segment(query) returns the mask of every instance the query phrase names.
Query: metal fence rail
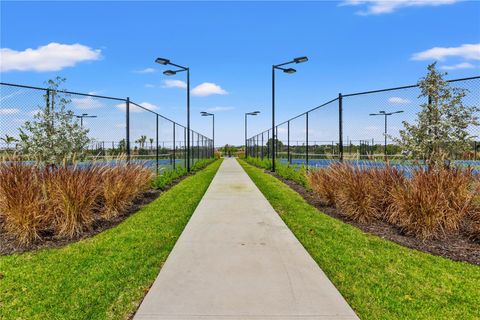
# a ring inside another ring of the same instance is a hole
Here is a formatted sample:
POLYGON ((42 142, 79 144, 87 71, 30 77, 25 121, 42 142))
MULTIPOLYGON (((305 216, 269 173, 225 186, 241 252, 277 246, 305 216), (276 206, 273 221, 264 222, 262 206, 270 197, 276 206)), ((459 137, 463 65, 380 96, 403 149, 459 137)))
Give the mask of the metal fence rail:
MULTIPOLYGON (((417 84, 399 87, 346 94, 340 94, 335 98, 285 121, 276 125, 274 134, 271 129, 255 135, 247 140, 246 151, 249 156, 261 158, 271 158, 271 144, 275 143, 275 156, 280 161, 292 164, 303 164, 307 166, 323 166, 335 161, 358 161, 367 162, 391 160, 404 160, 406 156, 395 142, 394 138, 399 138, 399 133, 403 126, 403 122, 414 123, 421 104, 427 103, 426 99, 419 97, 420 90, 417 84), (379 112, 384 111, 387 115, 379 112)), ((467 93, 463 100, 464 105, 480 107, 480 76, 449 80, 453 87, 466 89, 467 93)), ((469 151, 456 156, 457 160, 480 166, 480 131, 478 126, 473 126, 467 129, 471 135, 476 137, 469 151)), ((480 118, 478 111, 475 117, 480 118)))
POLYGON ((67 111, 72 111, 82 127, 88 130, 88 136, 90 141, 85 149, 86 155, 85 161, 110 161, 123 157, 128 161, 135 161, 151 167, 159 174, 166 170, 173 169, 179 166, 186 166, 188 160, 191 166, 201 159, 214 157, 214 147, 211 139, 193 130, 187 133, 186 127, 156 112, 157 106, 145 103, 137 103, 127 98, 112 97, 93 94, 59 90, 0 82, 0 155, 15 153, 19 158, 26 161, 33 160, 30 155, 21 153, 18 147, 20 140, 20 130, 27 121, 32 121, 37 113, 45 109, 54 110, 63 104, 67 111), (190 159, 187 159, 187 134, 190 134, 190 159), (62 102, 60 98, 67 99, 62 102))

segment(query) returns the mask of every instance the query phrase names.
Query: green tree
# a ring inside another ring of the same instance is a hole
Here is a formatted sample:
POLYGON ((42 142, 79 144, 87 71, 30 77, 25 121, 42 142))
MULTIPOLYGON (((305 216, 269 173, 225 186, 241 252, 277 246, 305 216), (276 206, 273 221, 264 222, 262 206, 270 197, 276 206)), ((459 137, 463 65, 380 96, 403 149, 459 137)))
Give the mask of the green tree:
POLYGON ((475 136, 470 135, 468 127, 479 125, 478 119, 474 114, 480 110, 477 106, 464 106, 463 99, 469 91, 459 88, 453 88, 442 78, 447 74, 436 71, 436 62, 428 66, 428 74, 418 82, 421 93, 419 97, 428 102, 422 104, 415 123, 411 124, 403 121, 404 129, 400 130, 400 138, 391 138, 406 152, 417 158, 424 159, 430 169, 440 166, 449 166, 455 156, 469 149, 475 136))
POLYGON ((48 81, 49 94, 43 95, 47 103, 43 106, 39 106, 39 112, 35 114, 33 120, 25 122, 20 129, 20 139, 19 146, 22 153, 32 156, 37 162, 49 165, 52 164, 71 163, 76 159, 80 159, 84 157, 87 145, 90 141, 87 135, 90 130, 81 128, 72 111, 65 109, 70 102, 69 95, 59 92, 59 86, 65 82, 65 78, 58 77, 48 81))

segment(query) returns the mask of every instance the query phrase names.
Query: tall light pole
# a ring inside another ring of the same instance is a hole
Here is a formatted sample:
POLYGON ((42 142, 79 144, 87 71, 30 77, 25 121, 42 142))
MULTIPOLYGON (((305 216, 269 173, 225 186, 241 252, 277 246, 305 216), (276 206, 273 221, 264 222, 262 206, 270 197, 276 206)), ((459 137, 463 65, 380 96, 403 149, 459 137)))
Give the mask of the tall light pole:
POLYGON ((379 113, 372 113, 368 115, 373 116, 384 116, 384 157, 386 162, 387 160, 387 120, 388 116, 399 113, 403 113, 404 111, 402 110, 397 111, 388 113, 384 111, 379 111, 379 113))
POLYGON ((90 115, 86 113, 81 114, 83 115, 75 115, 75 117, 79 118, 81 123, 81 128, 83 128, 83 118, 97 118, 97 116, 95 115, 90 115))
POLYGON ((296 63, 296 64, 308 61, 308 57, 305 56, 301 57, 297 57, 290 61, 276 65, 272 65, 272 146, 271 150, 272 156, 272 172, 275 172, 275 139, 277 138, 275 134, 275 69, 281 70, 285 73, 292 74, 296 72, 296 70, 292 68, 283 68, 283 66, 290 64, 296 63))
POLYGON ((256 111, 252 112, 249 112, 245 113, 245 157, 249 156, 248 155, 247 148, 247 116, 255 116, 261 113, 259 112, 261 111, 256 111))
POLYGON ((156 63, 163 65, 170 65, 179 69, 177 70, 167 70, 163 72, 164 75, 171 76, 177 74, 178 72, 182 72, 186 71, 187 75, 187 89, 186 87, 187 93, 187 172, 190 172, 190 73, 189 68, 176 64, 172 63, 169 59, 161 58, 160 57, 155 60, 156 63))
POLYGON ((212 113, 205 112, 201 112, 201 115, 204 116, 212 116, 212 143, 213 145, 212 156, 214 155, 215 143, 215 115, 212 113))

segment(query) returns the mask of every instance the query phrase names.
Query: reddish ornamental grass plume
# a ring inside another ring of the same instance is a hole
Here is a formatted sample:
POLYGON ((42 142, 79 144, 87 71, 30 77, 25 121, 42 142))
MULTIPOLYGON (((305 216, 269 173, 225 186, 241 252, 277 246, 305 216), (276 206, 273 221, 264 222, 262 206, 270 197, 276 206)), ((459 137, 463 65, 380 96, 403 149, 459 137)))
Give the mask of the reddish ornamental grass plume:
POLYGON ((120 165, 111 167, 93 164, 89 166, 80 168, 75 166, 41 167, 18 162, 0 163, 0 222, 4 231, 14 236, 19 244, 27 245, 42 238, 42 234, 51 233, 58 238, 75 238, 91 227, 93 222, 101 216, 102 219, 110 219, 114 217, 132 203, 135 198, 149 187, 152 176, 152 171, 140 165, 120 165))
POLYGON ((407 234, 423 239, 443 237, 449 233, 458 231, 462 222, 468 222, 468 229, 476 238, 480 233, 480 190, 479 176, 474 174, 471 169, 461 168, 442 168, 434 170, 418 169, 414 171, 409 179, 400 171, 387 165, 381 168, 366 168, 344 164, 335 164, 325 169, 313 170, 308 173, 308 180, 312 189, 326 203, 337 207, 347 218, 360 222, 367 223, 375 219, 379 219, 399 227, 407 234))

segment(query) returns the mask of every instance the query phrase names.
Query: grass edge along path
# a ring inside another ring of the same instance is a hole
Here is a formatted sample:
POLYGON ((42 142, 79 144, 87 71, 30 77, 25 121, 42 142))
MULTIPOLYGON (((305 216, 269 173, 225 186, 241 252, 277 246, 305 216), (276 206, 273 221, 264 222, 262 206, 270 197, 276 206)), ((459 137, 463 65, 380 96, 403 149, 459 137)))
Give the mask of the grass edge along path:
POLYGON ((291 230, 356 312, 363 319, 479 319, 480 311, 480 267, 466 263, 453 261, 407 248, 376 236, 367 234, 356 228, 324 214, 306 202, 300 195, 285 184, 262 170, 240 161, 241 165, 291 230))
POLYGON ((134 312, 153 282, 177 240, 204 194, 218 169, 222 161, 216 161, 205 169, 185 179, 118 225, 95 236, 60 248, 40 250, 39 251, 0 257, 0 319, 126 319, 134 312))

